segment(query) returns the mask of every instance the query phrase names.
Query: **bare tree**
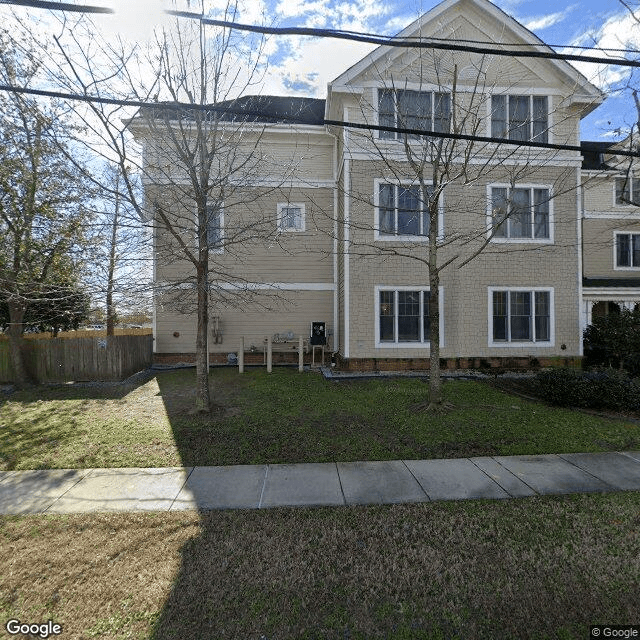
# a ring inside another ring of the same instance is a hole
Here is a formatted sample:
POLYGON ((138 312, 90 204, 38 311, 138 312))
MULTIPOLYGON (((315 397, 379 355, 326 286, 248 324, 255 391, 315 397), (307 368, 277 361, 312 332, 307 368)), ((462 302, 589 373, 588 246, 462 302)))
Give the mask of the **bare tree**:
MULTIPOLYGON (((228 29, 206 27, 198 21, 176 19, 171 26, 157 30, 153 41, 146 49, 101 39, 95 26, 86 16, 72 23, 65 17, 54 40, 55 56, 42 48, 43 55, 49 55, 48 69, 60 86, 88 97, 119 96, 123 102, 134 100, 158 106, 145 106, 133 114, 123 106, 93 102, 75 104, 73 108, 89 132, 84 142, 91 151, 107 158, 118 167, 120 182, 116 187, 93 175, 93 180, 120 208, 126 203, 153 232, 155 263, 165 265, 164 278, 159 276, 154 294, 158 300, 183 312, 196 313, 196 410, 207 412, 210 404, 208 376, 208 340, 209 306, 212 295, 233 305, 233 297, 252 295, 232 265, 248 254, 250 243, 263 242, 266 235, 274 233, 273 225, 266 225, 257 203, 267 190, 277 189, 288 177, 279 159, 270 158, 260 142, 267 121, 258 117, 235 115, 265 106, 263 101, 256 105, 245 97, 262 73, 262 39, 248 39, 228 29), (267 173, 277 165, 279 169, 280 182, 260 189, 249 188, 255 176, 267 173), (138 196, 134 176, 145 184, 145 198, 138 196)), ((223 18, 234 21, 238 8, 230 2, 223 11, 223 18)))
POLYGON ((348 134, 351 153, 366 157, 382 181, 372 197, 369 184, 362 190, 353 181, 342 186, 350 198, 379 213, 373 225, 360 215, 349 218, 345 253, 390 265, 408 261, 424 267, 428 276, 428 329, 430 377, 428 409, 438 409, 443 403, 440 363, 440 284, 445 269, 463 269, 482 254, 534 250, 543 253, 548 247, 543 244, 529 246, 501 243, 512 233, 520 238, 543 239, 549 234, 549 200, 577 187, 569 169, 557 169, 553 189, 524 191, 515 187, 526 177, 529 182, 553 163, 554 151, 461 139, 457 136, 486 136, 488 113, 492 137, 514 140, 548 142, 549 113, 555 108, 557 125, 562 123, 562 105, 551 105, 552 97, 524 97, 516 87, 513 99, 501 89, 499 98, 494 98, 495 59, 490 56, 421 51, 398 76, 388 69, 370 72, 369 87, 375 77, 376 89, 365 89, 352 113, 358 112, 359 122, 374 125, 373 130, 351 129, 348 134), (486 184, 497 183, 502 187, 493 189, 488 207, 486 184), (442 222, 444 197, 446 201, 446 232, 442 222), (523 113, 509 119, 510 98, 512 115, 519 109, 523 113), (401 130, 434 132, 426 136, 401 130), (376 131, 378 125, 389 130, 376 131))

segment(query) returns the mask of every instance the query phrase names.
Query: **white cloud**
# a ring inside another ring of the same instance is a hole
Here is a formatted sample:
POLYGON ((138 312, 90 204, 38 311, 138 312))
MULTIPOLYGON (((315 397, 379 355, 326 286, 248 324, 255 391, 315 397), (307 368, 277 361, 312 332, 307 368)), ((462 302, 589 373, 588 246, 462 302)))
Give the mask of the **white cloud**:
POLYGON ((292 48, 296 53, 288 57, 276 66, 269 66, 269 76, 265 81, 263 93, 270 94, 296 94, 325 98, 327 83, 332 80, 369 53, 375 47, 366 44, 339 40, 317 39, 312 40, 300 38, 292 48))
MULTIPOLYGON (((626 12, 609 18, 597 32, 590 32, 583 35, 575 44, 604 49, 640 49, 640 25, 630 13, 626 12)), ((575 61, 574 66, 594 84, 603 90, 609 91, 630 76, 630 67, 624 67, 575 61)), ((625 57, 623 53, 600 51, 586 51, 584 55, 609 56, 613 58, 625 57)), ((575 54, 575 49, 570 51, 575 54)))
POLYGON ((542 16, 521 20, 523 26, 532 31, 543 30, 561 22, 566 18, 568 14, 572 12, 576 5, 572 5, 561 11, 542 16))

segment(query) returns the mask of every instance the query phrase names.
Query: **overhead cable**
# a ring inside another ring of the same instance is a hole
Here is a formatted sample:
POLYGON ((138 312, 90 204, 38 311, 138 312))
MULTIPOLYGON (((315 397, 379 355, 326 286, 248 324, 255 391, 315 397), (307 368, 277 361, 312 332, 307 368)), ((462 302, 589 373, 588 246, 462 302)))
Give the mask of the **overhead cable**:
MULTIPOLYGON (((210 104, 197 104, 177 102, 149 102, 137 100, 124 100, 38 89, 0 84, 0 91, 100 104, 164 111, 197 111, 233 115, 246 119, 268 117, 279 121, 260 122, 259 124, 294 124, 312 126, 317 126, 318 122, 299 116, 284 114, 274 115, 263 111, 210 104)), ((405 134, 415 136, 460 140, 544 149, 573 151, 581 153, 588 152, 603 152, 599 146, 584 146, 532 141, 518 141, 495 137, 466 134, 437 132, 405 127, 396 127, 329 119, 323 119, 322 125, 364 130, 405 134)), ((640 157, 640 152, 616 150, 610 153, 621 156, 640 157)))
MULTIPOLYGON (((548 50, 525 51, 513 48, 522 45, 493 42, 483 43, 487 46, 479 46, 438 38, 402 38, 351 31, 302 27, 272 27, 245 24, 229 21, 210 18, 198 13, 175 10, 164 10, 167 15, 199 21, 205 25, 213 26, 268 35, 287 35, 332 38, 393 47, 414 48, 469 52, 484 55, 493 55, 509 57, 522 57, 550 59, 632 67, 640 67, 640 61, 602 56, 587 56, 578 54, 558 53, 545 44, 531 45, 543 47, 548 50)), ((24 6, 44 9, 86 13, 107 14, 114 14, 115 10, 105 7, 86 5, 77 5, 69 3, 44 0, 0 0, 0 4, 24 6)))

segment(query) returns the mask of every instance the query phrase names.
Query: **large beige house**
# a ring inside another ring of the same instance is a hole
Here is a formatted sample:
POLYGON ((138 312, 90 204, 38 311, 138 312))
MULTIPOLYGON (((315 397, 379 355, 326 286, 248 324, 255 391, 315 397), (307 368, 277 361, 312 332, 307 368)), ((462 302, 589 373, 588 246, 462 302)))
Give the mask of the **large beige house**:
MULTIPOLYGON (((564 59, 514 56, 513 51, 551 52, 541 40, 487 0, 445 0, 407 27, 398 37, 424 43, 437 36, 468 46, 468 50, 381 46, 328 84, 326 100, 264 96, 243 98, 234 107, 251 107, 252 117, 232 121, 239 149, 252 149, 253 159, 233 174, 233 187, 215 202, 212 226, 209 353, 212 361, 223 362, 243 344, 261 360, 266 338, 289 350, 301 336, 308 341, 313 323, 324 323, 329 348, 343 367, 424 367, 429 355, 430 257, 439 268, 438 301, 441 357, 458 366, 478 366, 478 360, 519 359, 524 362, 581 356, 583 329, 594 314, 610 312, 614 304, 633 304, 640 299, 640 225, 634 204, 640 195, 613 148, 602 146, 600 152, 580 153, 580 121, 604 100, 602 93, 564 59), (473 42, 491 42, 492 54, 475 51, 473 42), (527 146, 531 142, 573 146, 569 149, 527 146), (405 130, 432 131, 440 136, 418 136, 405 130), (511 144, 495 144, 493 138, 504 138, 511 144)), ((156 230, 154 275, 162 290, 157 296, 154 319, 155 350, 158 361, 190 361, 195 351, 196 319, 193 291, 184 285, 193 266, 163 250, 169 235, 156 230)), ((163 141, 138 122, 133 128, 145 148, 147 201, 158 199, 178 211, 182 205, 176 186, 162 181, 163 141)))

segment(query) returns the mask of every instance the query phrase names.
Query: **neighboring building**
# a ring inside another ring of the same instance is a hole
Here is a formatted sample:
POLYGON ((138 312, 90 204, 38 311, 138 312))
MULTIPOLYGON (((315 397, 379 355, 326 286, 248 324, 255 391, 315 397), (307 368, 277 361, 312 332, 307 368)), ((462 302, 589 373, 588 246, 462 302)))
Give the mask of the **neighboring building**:
POLYGON ((593 317, 614 313, 623 307, 633 309, 640 301, 640 178, 630 157, 616 155, 617 150, 631 150, 632 142, 628 139, 619 143, 585 143, 592 149, 596 148, 598 152, 584 153, 583 174, 583 307, 584 325, 590 324, 593 317))
MULTIPOLYGON (((404 140, 390 131, 368 131, 365 125, 400 126, 448 133, 464 112, 464 132, 477 135, 580 145, 580 120, 603 101, 603 95, 568 63, 560 60, 381 46, 329 84, 326 100, 247 96, 240 104, 261 115, 243 121, 244 141, 257 140, 261 160, 237 182, 244 198, 226 199, 211 231, 221 246, 213 257, 216 272, 226 275, 212 286, 211 358, 221 362, 239 347, 241 337, 260 354, 267 336, 308 338, 312 321, 326 322, 330 346, 344 367, 424 367, 429 355, 428 327, 429 277, 424 259, 428 243, 426 207, 409 167, 404 140), (239 253, 227 241, 247 225, 263 230, 243 243, 239 253), (365 127, 324 125, 326 119, 365 127), (250 298, 230 295, 239 288, 252 293, 250 298), (305 124, 290 124, 293 117, 305 124)), ((447 183, 439 199, 439 264, 451 262, 440 275, 440 356, 459 366, 478 366, 476 359, 576 357, 581 355, 583 327, 602 302, 631 303, 640 295, 640 224, 633 225, 633 215, 635 196, 633 180, 623 190, 606 148, 599 154, 476 143, 468 158, 460 146, 448 161, 447 183)), ((541 52, 551 50, 530 32, 487 0, 445 0, 398 34, 406 38, 451 38, 460 42, 491 41, 497 49, 511 50, 523 44, 541 52)), ((154 318, 155 349, 158 360, 189 360, 194 354, 196 322, 193 306, 169 304, 170 295, 158 298, 154 318)), ((180 198, 153 176, 163 144, 138 119, 132 125, 151 171, 145 187, 148 201, 158 197, 179 207, 180 198)), ((180 281, 188 266, 162 257, 163 234, 155 234, 155 279, 166 285, 180 281)), ((409 149, 419 153, 425 146, 409 137, 409 149)))

